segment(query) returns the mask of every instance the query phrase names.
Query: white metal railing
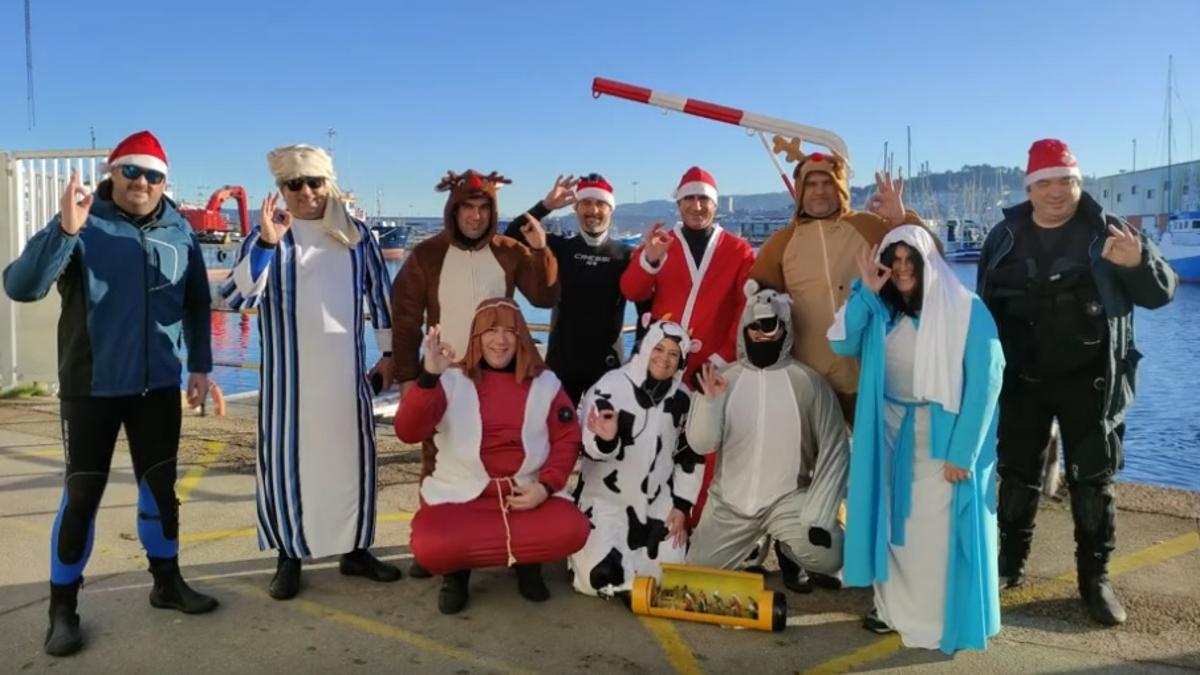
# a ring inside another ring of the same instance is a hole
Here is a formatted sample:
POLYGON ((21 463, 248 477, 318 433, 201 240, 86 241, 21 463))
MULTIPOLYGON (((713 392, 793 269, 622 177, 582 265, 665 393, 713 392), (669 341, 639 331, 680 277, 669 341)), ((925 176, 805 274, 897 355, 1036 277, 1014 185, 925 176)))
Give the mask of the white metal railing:
MULTIPOLYGON (((102 178, 101 163, 109 153, 108 148, 74 150, 18 152, 0 152, 0 264, 6 266, 24 250, 26 244, 59 210, 59 200, 73 169, 79 171, 81 183, 86 189, 94 189, 102 178)), ((23 380, 53 383, 57 381, 56 345, 53 339, 60 304, 55 293, 47 299, 36 303, 15 303, 5 295, 0 295, 0 319, 8 324, 0 333, 0 378, 10 387, 23 380)))

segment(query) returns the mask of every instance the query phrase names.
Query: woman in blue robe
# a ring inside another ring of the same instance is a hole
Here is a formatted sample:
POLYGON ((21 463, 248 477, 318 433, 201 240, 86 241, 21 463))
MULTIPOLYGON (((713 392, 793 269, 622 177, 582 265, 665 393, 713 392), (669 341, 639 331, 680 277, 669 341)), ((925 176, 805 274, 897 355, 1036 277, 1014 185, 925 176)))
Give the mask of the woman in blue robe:
POLYGON ((982 649, 1000 627, 996 521, 996 423, 1004 360, 993 319, 981 300, 960 282, 938 252, 932 236, 922 227, 904 226, 890 231, 878 247, 859 259, 860 277, 828 333, 834 353, 861 358, 861 369, 850 463, 844 575, 847 585, 875 587, 875 609, 864 619, 864 627, 879 632, 898 632, 906 646, 937 649, 949 654, 963 648, 982 649))

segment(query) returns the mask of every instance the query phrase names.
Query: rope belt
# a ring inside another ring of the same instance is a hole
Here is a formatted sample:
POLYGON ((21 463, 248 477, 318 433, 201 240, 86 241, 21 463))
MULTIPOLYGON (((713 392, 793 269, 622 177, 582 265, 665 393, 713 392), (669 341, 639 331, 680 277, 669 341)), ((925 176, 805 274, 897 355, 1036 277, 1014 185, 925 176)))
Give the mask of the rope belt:
POLYGON ((503 492, 503 483, 506 482, 510 490, 510 495, 516 485, 511 477, 498 477, 490 479, 497 484, 496 485, 498 500, 505 529, 507 557, 507 566, 511 567, 517 563, 512 546, 512 535, 508 516, 509 508, 503 492))

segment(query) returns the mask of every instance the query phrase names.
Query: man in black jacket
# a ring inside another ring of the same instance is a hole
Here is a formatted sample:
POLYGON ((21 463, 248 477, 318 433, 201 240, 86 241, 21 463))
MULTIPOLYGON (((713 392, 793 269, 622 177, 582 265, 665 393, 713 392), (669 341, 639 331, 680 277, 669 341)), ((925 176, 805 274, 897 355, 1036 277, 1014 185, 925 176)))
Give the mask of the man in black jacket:
POLYGON ((1053 419, 1059 420, 1075 529, 1079 592, 1092 618, 1103 625, 1122 624, 1127 616, 1107 579, 1107 563, 1115 545, 1115 475, 1123 465, 1122 449, 1125 415, 1132 402, 1140 354, 1133 343, 1133 307, 1159 308, 1172 300, 1178 277, 1150 241, 1103 208, 1081 188, 1081 175, 1076 160, 1064 142, 1046 138, 1031 145, 1025 185, 1029 200, 1004 211, 1004 220, 989 232, 978 267, 977 291, 996 318, 1007 364, 1000 404, 998 450, 1000 551, 999 574, 1008 588, 1022 584, 1040 494, 1042 466, 1053 419))
POLYGON ((555 234, 547 234, 547 244, 558 261, 561 299, 554 311, 546 358, 546 362, 560 379, 569 397, 577 404, 585 391, 604 374, 621 364, 620 341, 627 302, 619 289, 619 281, 632 255, 633 248, 610 237, 611 219, 615 203, 612 186, 599 174, 594 173, 579 179, 559 176, 547 196, 527 212, 512 221, 504 234, 524 242, 521 228, 528 217, 540 219, 557 209, 573 204, 579 227, 577 235, 571 237, 555 234))

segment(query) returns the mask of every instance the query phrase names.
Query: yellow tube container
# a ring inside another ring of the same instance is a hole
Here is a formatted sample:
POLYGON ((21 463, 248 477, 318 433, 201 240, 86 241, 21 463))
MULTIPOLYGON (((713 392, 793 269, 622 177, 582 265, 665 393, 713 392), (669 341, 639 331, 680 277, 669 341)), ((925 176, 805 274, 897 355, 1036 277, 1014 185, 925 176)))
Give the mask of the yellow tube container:
POLYGON ((786 624, 787 612, 786 601, 782 595, 765 589, 763 576, 759 574, 677 564, 662 564, 662 583, 651 577, 638 576, 634 580, 631 597, 631 609, 635 614, 781 632, 786 624))

